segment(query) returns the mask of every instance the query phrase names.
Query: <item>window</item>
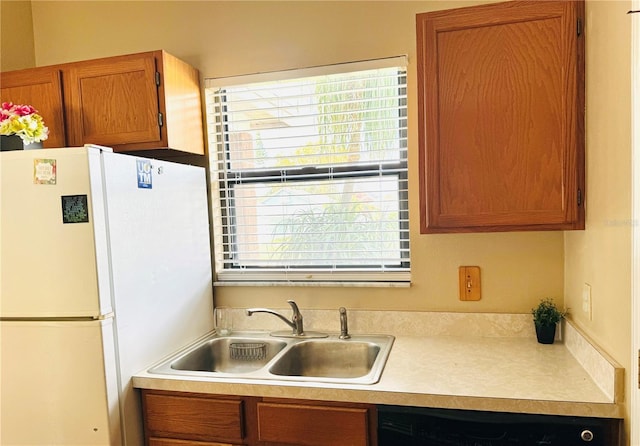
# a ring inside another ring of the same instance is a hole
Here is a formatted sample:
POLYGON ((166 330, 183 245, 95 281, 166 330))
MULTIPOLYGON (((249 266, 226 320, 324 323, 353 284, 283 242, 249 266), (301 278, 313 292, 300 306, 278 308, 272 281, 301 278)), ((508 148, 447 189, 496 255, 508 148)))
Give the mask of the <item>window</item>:
MULTIPOLYGON (((314 74, 315 69, 296 71, 286 79, 250 82, 243 78, 208 79, 206 88, 213 210, 216 281, 335 281, 370 282, 409 281, 409 252, 407 174, 406 69, 394 58, 383 67, 363 69, 362 64, 344 64, 338 74, 314 74)), ((382 61, 371 61, 363 65, 383 65, 382 61)))

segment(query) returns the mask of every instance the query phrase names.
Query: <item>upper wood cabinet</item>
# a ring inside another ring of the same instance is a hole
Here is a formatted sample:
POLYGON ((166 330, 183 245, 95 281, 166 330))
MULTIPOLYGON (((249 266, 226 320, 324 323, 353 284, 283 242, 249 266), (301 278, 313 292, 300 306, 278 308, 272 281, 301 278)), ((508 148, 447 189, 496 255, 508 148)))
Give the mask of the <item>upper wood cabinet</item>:
POLYGON ((33 106, 43 118, 45 124, 49 129, 49 138, 43 142, 43 147, 64 147, 66 143, 63 108, 62 85, 62 78, 60 69, 53 67, 44 67, 10 72, 0 74, 0 94, 1 102, 12 102, 16 104, 27 104, 33 106))
POLYGON ((514 1, 427 13, 417 15, 418 101, 420 164, 420 203, 421 233, 584 229, 584 39, 583 30, 584 1, 514 1))
POLYGON ((97 59, 6 73, 2 73, 2 101, 31 104, 41 112, 51 133, 44 147, 78 146, 91 143, 112 147, 117 152, 144 152, 152 156, 186 154, 204 154, 199 74, 197 70, 162 50, 151 52, 97 59), (44 79, 45 74, 51 76, 51 80, 44 79), (64 115, 63 128, 59 125, 64 115))

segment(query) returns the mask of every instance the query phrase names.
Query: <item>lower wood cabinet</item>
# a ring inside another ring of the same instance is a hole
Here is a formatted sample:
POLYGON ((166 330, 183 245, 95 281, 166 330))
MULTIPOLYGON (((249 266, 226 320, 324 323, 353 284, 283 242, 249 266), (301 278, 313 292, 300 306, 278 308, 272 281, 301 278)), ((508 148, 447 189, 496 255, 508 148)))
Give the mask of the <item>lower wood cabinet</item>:
POLYGON ((199 444, 215 445, 228 444, 243 444, 246 436, 245 421, 245 402, 242 398, 214 397, 207 395, 158 392, 145 392, 143 394, 143 403, 145 430, 145 435, 148 445, 152 446, 199 444), (175 442, 168 439, 179 440, 195 440, 199 443, 184 441, 175 442))
POLYGON ((152 438, 146 443, 150 446, 234 446, 227 443, 222 443, 214 442, 216 443, 208 442, 193 441, 185 440, 180 440, 164 438, 152 438))
POLYGON ((544 444, 565 446, 583 444, 586 435, 592 435, 588 443, 597 446, 617 446, 621 444, 622 420, 551 415, 486 412, 466 410, 392 406, 243 396, 216 395, 150 390, 142 390, 143 414, 146 446, 379 446, 399 446, 407 444, 429 444, 429 438, 439 438, 445 444, 471 444, 478 435, 494 436, 496 425, 500 426, 500 435, 505 444, 544 444))
POLYGON ((375 405, 346 403, 280 399, 143 390, 142 397, 146 446, 237 446, 241 445, 282 446, 290 445, 301 446, 377 446, 377 425, 375 405))
POLYGON ((377 444, 376 439, 377 424, 375 418, 375 409, 371 406, 354 407, 350 405, 346 406, 337 406, 334 402, 323 406, 316 403, 302 403, 258 402, 257 407, 258 437, 260 444, 275 445, 323 446, 334 445, 367 446, 377 444))

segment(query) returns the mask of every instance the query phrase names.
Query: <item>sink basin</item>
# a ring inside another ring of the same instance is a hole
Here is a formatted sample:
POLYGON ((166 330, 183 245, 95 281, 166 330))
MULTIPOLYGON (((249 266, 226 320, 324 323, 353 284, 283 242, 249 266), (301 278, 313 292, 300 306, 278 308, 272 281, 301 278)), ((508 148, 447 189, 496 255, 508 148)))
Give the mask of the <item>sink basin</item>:
POLYGON ((370 384, 376 383, 380 378, 393 343, 394 337, 385 335, 354 335, 348 340, 339 339, 337 334, 321 338, 278 338, 262 332, 236 332, 228 336, 211 335, 182 350, 172 357, 149 369, 149 373, 220 378, 257 379, 268 380, 370 384))
POLYGON ((242 374, 261 369, 279 352, 286 346, 286 342, 274 339, 266 338, 234 337, 215 337, 200 344, 188 351, 169 363, 170 368, 174 370, 208 372, 216 372, 242 374))
POLYGON ((380 346, 370 342, 362 342, 350 341, 309 341, 301 342, 291 346, 269 370, 273 374, 283 376, 326 377, 335 378, 357 378, 367 375, 371 370, 380 351, 380 346))

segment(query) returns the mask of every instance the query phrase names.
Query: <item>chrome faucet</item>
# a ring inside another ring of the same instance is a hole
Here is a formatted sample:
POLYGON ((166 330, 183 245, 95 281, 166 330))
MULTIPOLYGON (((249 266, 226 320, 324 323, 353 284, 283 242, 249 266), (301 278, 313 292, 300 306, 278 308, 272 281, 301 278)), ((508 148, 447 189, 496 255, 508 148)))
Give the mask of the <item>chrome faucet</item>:
POLYGON ((287 303, 292 307, 293 313, 291 321, 284 316, 277 312, 266 308, 251 308, 246 310, 246 315, 250 316, 255 313, 268 313, 278 317, 288 325, 293 330, 292 334, 296 336, 305 336, 303 325, 303 317, 299 310, 297 304, 292 300, 288 300, 287 303))

